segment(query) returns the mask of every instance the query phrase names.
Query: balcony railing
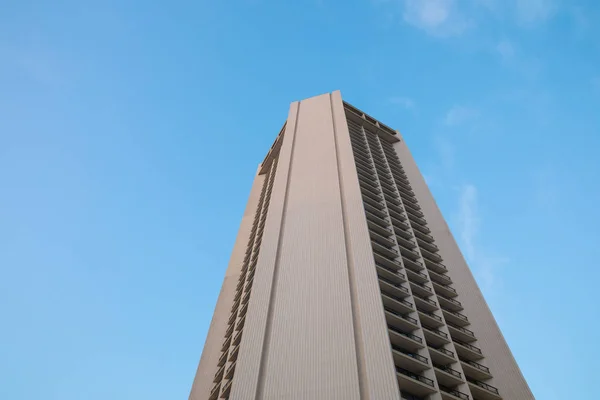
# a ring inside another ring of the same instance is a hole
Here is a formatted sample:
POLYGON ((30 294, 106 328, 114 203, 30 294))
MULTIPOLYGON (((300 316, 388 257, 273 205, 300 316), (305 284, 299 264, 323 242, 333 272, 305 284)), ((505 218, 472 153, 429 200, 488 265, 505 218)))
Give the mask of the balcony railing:
POLYGON ((433 328, 431 328, 424 325, 423 325, 423 328, 428 331, 438 335, 447 339, 449 335, 444 332, 433 328))
POLYGON ((408 338, 418 342, 421 343, 423 342, 422 338, 419 337, 410 333, 403 332, 397 329, 390 325, 388 325, 388 329, 389 329, 400 335, 404 336, 408 338))
POLYGON ((392 344, 392 349, 398 352, 417 360, 422 362, 426 364, 428 363, 428 359, 427 358, 417 354, 413 353, 410 352, 403 349, 398 346, 392 344))
POLYGON ((424 314, 432 318, 441 322, 443 321, 441 317, 432 313, 424 311, 419 310, 419 312, 424 314))
POLYGON ((475 336, 474 332, 470 330, 459 326, 455 324, 451 323, 447 321, 448 326, 452 327, 452 328, 460 331, 467 334, 468 335, 475 337, 475 336))
POLYGON ((384 293, 383 295, 389 298, 406 306, 412 309, 413 308, 413 304, 405 300, 399 298, 395 296, 390 294, 384 293))
MULTIPOLYGON (((383 281, 392 286, 408 294, 410 294, 409 293, 408 289, 399 284, 379 275, 378 274, 378 278, 383 281)), ((399 275, 403 278, 405 279, 403 275, 399 273, 396 274, 399 275)), ((380 266, 379 264, 376 265, 380 266)))
POLYGON ((386 311, 398 317, 406 320, 416 325, 418 325, 418 321, 415 319, 407 315, 403 315, 403 314, 396 311, 388 307, 384 307, 385 311, 386 311))
POLYGON ((453 339, 454 343, 458 344, 475 352, 479 354, 483 354, 482 353, 481 349, 477 347, 461 341, 459 340, 453 339))
POLYGON ((473 384, 483 388, 495 394, 499 395, 499 392, 497 388, 495 387, 480 381, 469 378, 467 378, 467 381, 473 384))
POLYGON ((468 318, 464 315, 460 313, 444 309, 442 310, 464 321, 468 321, 468 318))
POLYGON ((430 299, 428 299, 422 296, 415 294, 414 293, 414 297, 419 299, 432 305, 437 307, 437 303, 434 301, 430 299))
MULTIPOLYGON (((457 294, 456 290, 453 288, 447 285, 441 284, 438 283, 438 285, 444 289, 445 289, 453 293, 457 294)), ((441 296, 444 297, 446 296, 441 296)))
POLYGON ((440 385, 440 390, 447 393, 464 400, 469 400, 469 396, 468 395, 457 390, 453 389, 440 385))
POLYGON ((445 354, 451 357, 454 357, 454 353, 453 352, 443 348, 442 347, 438 348, 433 347, 429 346, 432 348, 437 351, 445 354))
POLYGON ((403 368, 399 367, 396 366, 396 371, 401 374, 405 375, 411 378, 419 381, 429 386, 434 387, 434 381, 421 375, 416 374, 407 370, 403 368))
POLYGON ((442 285, 447 284, 451 284, 452 282, 451 278, 446 275, 443 275, 431 270, 430 271, 430 276, 434 281, 434 278, 438 280, 443 282, 444 283, 436 282, 442 285))
POLYGON ((490 374, 490 372, 489 368, 485 366, 474 361, 466 360, 461 359, 461 361, 474 367, 480 370, 489 374, 490 374))
POLYGON ((462 374, 458 371, 446 366, 436 366, 434 367, 454 376, 460 378, 462 378, 462 374))
POLYGON ((429 292, 432 292, 432 289, 428 286, 412 281, 410 283, 415 285, 429 292))

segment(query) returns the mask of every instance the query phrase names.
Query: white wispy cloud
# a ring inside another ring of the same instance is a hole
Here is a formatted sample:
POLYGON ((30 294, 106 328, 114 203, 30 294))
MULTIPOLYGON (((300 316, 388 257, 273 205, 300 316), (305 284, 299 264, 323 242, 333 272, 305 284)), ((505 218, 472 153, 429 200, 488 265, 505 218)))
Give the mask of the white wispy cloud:
POLYGON ((390 102, 393 104, 397 105, 408 110, 414 110, 416 106, 415 101, 412 99, 408 97, 402 96, 395 96, 390 98, 390 102))
POLYGON ((478 110, 471 107, 464 106, 458 105, 454 105, 446 114, 444 120, 444 124, 448 126, 454 126, 459 125, 471 120, 475 119, 479 114, 478 110))
POLYGON ((455 0, 404 0, 403 18, 406 22, 435 36, 450 36, 459 35, 465 31, 469 26, 467 19, 462 14, 459 9, 455 0))
POLYGON ((492 257, 486 251, 478 242, 480 241, 480 232, 481 220, 479 212, 478 193, 476 186, 472 184, 464 184, 460 189, 458 213, 458 222, 459 238, 467 260, 484 289, 490 290, 498 284, 497 273, 497 268, 509 261, 506 257, 492 257))

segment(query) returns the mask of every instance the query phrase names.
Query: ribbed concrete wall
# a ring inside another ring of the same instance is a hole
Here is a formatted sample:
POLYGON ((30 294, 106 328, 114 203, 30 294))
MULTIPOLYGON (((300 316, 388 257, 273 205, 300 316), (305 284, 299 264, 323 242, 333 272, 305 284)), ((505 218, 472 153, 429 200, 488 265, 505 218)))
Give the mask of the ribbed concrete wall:
POLYGON ((400 159, 427 221, 444 262, 448 269, 448 274, 453 280, 453 285, 459 294, 458 299, 464 307, 463 313, 468 317, 472 325, 468 328, 473 331, 478 340, 473 344, 481 349, 485 359, 477 361, 490 368, 493 379, 488 383, 498 388, 502 397, 507 400, 529 400, 534 398, 512 355, 486 302, 460 250, 404 140, 399 141, 393 145, 400 159))
POLYGON ((328 94, 300 102, 290 169, 279 253, 276 267, 278 271, 274 284, 269 329, 265 349, 264 368, 261 372, 259 399, 359 399, 358 371, 356 359, 343 221, 332 118, 328 94))
POLYGON ((221 352, 221 348, 226 331, 234 296, 251 230, 258 204, 261 190, 265 179, 265 175, 259 175, 257 170, 247 205, 243 215, 238 233, 231 256, 206 339, 201 358, 189 397, 190 400, 206 400, 213 386, 213 380, 221 352))

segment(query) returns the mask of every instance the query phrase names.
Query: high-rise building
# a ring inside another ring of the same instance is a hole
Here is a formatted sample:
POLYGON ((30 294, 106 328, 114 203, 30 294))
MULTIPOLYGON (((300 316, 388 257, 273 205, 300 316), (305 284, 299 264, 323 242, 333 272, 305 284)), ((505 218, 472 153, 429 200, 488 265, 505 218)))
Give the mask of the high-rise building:
POLYGON ((251 191, 190 395, 190 400, 247 399, 359 400, 416 399, 439 400, 523 400, 534 399, 483 297, 401 134, 342 100, 339 91, 292 103, 286 122, 256 173, 251 191))

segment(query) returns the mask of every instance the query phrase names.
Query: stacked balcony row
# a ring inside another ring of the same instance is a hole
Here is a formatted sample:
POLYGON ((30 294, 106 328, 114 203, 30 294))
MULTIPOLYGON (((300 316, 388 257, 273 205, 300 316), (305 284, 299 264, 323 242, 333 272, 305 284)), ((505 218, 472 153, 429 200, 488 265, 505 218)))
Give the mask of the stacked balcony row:
MULTIPOLYGON (((497 389, 482 381, 492 379, 488 368, 478 363, 483 357, 481 350, 471 343, 477 340, 474 333, 466 327, 470 324, 467 317, 460 312, 463 308, 461 303, 455 298, 459 295, 452 286, 452 279, 446 274, 448 270, 439 254, 439 250, 431 233, 417 199, 393 146, 386 142, 379 141, 388 167, 402 204, 414 238, 410 252, 403 253, 404 264, 407 269, 420 274, 421 286, 413 289, 413 295, 433 295, 440 307, 442 316, 420 312, 420 319, 432 359, 436 357, 439 368, 447 371, 453 371, 451 366, 459 360, 461 369, 464 373, 469 389, 475 400, 496 400, 500 397, 497 389), (430 278, 431 286, 424 286, 426 276, 430 278), (450 350, 453 346, 456 350, 457 356, 450 350), (444 326, 447 333, 439 329, 444 326)), ((436 375, 443 398, 454 399, 469 399, 468 395, 459 391, 458 386, 464 381, 456 379, 446 379, 436 375)), ((402 244, 410 248, 408 242, 399 241, 402 250, 402 244)), ((451 374, 458 379, 458 374, 451 374)))
POLYGON ((224 341, 221 349, 222 353, 218 362, 218 369, 214 377, 214 385, 209 396, 209 400, 224 399, 229 399, 242 335, 258 259, 266 219, 270 201, 277 164, 275 158, 268 171, 262 188, 248 242, 246 251, 236 289, 224 341))

